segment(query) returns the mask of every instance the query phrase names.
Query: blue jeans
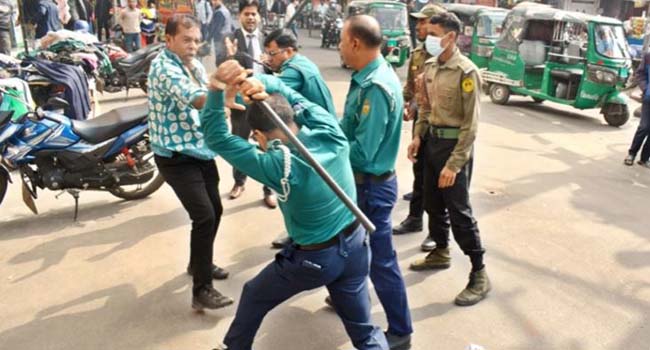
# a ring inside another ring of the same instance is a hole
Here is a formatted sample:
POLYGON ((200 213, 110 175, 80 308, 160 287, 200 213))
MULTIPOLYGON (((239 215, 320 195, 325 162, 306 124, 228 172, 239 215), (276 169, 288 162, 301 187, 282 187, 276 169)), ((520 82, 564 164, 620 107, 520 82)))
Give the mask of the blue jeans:
POLYGON ((370 271, 370 277, 378 297, 385 311, 389 325, 388 332, 395 335, 402 336, 413 333, 412 324, 405 286, 398 263, 397 256, 392 243, 392 230, 391 213, 397 199, 397 180, 395 176, 381 183, 375 183, 369 180, 362 184, 357 184, 358 207, 364 212, 376 227, 376 231, 370 235, 370 242, 372 254, 372 259, 370 271))
POLYGON ((650 97, 644 97, 642 104, 642 111, 639 125, 636 131, 628 154, 636 157, 637 153, 641 150, 640 160, 644 162, 650 160, 650 97))
POLYGON ((225 336, 224 343, 231 350, 250 350, 256 333, 267 313, 275 307, 298 293, 323 286, 327 287, 335 308, 345 327, 346 331, 357 349, 377 350, 388 350, 388 345, 382 330, 370 323, 370 308, 367 280, 370 256, 366 231, 360 225, 348 238, 340 233, 338 243, 328 248, 312 251, 300 251, 293 244, 285 248, 276 255, 275 261, 271 263, 255 277, 244 285, 239 305, 234 320, 225 336))
POLYGON ((133 52, 140 49, 141 47, 140 37, 140 33, 125 33, 124 35, 124 39, 125 47, 127 52, 133 52))

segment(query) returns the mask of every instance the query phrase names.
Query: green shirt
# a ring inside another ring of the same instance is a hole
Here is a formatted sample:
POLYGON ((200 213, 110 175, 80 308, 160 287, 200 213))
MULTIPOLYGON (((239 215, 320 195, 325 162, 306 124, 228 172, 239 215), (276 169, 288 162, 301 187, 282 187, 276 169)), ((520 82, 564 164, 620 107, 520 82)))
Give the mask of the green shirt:
POLYGON ((285 61, 281 67, 281 72, 278 77, 288 86, 301 94, 310 101, 324 108, 333 115, 337 114, 333 102, 331 93, 319 71, 317 66, 311 61, 303 55, 297 54, 285 61))
POLYGON ((345 108, 341 126, 350 143, 350 158, 353 170, 362 173, 380 175, 394 170, 400 141, 401 125, 403 110, 403 101, 401 85, 393 69, 381 55, 359 71, 353 73, 349 91, 346 98, 345 108))
MULTIPOLYGON (((279 205, 284 217, 285 225, 289 235, 297 244, 304 245, 325 242, 350 224, 354 219, 353 214, 295 149, 289 144, 291 162, 289 180, 290 190, 286 202, 280 201, 279 205)), ((295 121, 301 127, 297 136, 314 157, 326 170, 352 200, 356 202, 356 193, 353 175, 348 158, 349 154, 349 145, 334 116, 286 86, 277 78, 270 76, 258 77, 265 84, 267 93, 277 92, 285 96, 296 112, 295 121)), ((284 175, 284 152, 277 146, 281 143, 277 140, 272 141, 268 150, 264 153, 242 138, 230 134, 225 118, 224 93, 211 91, 200 117, 206 144, 237 169, 281 194, 285 193, 280 182, 284 175)))

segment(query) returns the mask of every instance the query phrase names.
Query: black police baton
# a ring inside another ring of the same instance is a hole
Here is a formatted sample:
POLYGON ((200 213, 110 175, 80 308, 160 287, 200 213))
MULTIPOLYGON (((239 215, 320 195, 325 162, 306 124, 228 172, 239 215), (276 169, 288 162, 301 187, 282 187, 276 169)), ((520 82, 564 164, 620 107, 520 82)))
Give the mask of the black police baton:
POLYGON ((366 229, 370 233, 374 232, 376 228, 373 224, 332 178, 326 170, 315 160, 311 154, 297 137, 293 133, 285 123, 281 119, 274 110, 273 111, 266 101, 257 101, 253 100, 271 120, 288 138, 296 147, 298 151, 316 171, 320 176, 335 193, 340 200, 347 206, 366 229))

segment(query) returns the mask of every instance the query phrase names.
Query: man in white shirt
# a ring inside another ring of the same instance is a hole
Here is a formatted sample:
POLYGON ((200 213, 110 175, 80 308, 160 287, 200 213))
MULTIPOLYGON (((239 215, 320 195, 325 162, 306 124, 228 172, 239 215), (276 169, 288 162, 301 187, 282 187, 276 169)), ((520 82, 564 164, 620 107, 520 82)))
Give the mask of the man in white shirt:
POLYGON ((198 20, 201 24, 201 33, 203 41, 207 36, 207 30, 212 14, 212 8, 211 4, 209 0, 198 0, 195 4, 195 14, 198 20))
MULTIPOLYGON (((291 20, 294 16, 296 12, 296 9, 298 5, 298 0, 290 0, 290 1, 287 7, 286 14, 286 21, 287 21, 291 20)), ((291 23, 290 28, 295 36, 297 38, 299 37, 298 36, 296 20, 295 20, 291 23)))

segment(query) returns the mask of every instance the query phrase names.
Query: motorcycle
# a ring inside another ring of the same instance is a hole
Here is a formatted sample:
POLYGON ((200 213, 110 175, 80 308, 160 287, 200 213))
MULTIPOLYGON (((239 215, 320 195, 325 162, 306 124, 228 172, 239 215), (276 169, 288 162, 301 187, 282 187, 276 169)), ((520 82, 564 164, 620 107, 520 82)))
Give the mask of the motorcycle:
MULTIPOLYGON (((165 181, 157 171, 148 139, 147 104, 118 108, 92 119, 82 121, 72 120, 59 113, 68 103, 60 98, 51 98, 43 108, 37 108, 35 112, 22 113, 16 108, 11 108, 11 104, 0 103, 0 205, 3 200, 9 183, 13 183, 10 172, 16 170, 22 180, 23 201, 34 213, 39 214, 34 201, 37 197, 37 189, 68 192, 75 200, 75 221, 77 217, 79 193, 85 190, 105 191, 119 198, 130 200, 140 199, 148 196, 160 188, 165 181)), ((18 101, 28 105, 6 89, 0 88, 0 98, 5 102, 8 98, 14 104, 18 101)))
POLYGON ((97 90, 101 92, 106 91, 112 93, 121 91, 126 89, 128 94, 129 88, 141 88, 146 94, 148 90, 147 81, 150 65, 153 60, 165 47, 165 43, 158 43, 147 46, 129 54, 120 48, 110 44, 99 44, 107 53, 114 69, 113 73, 109 75, 102 74, 97 81, 97 90))
POLYGON ((329 48, 333 46, 337 48, 340 41, 340 37, 343 26, 343 19, 340 17, 333 18, 328 16, 323 24, 322 35, 321 48, 329 48))

